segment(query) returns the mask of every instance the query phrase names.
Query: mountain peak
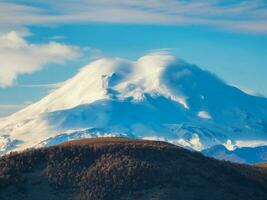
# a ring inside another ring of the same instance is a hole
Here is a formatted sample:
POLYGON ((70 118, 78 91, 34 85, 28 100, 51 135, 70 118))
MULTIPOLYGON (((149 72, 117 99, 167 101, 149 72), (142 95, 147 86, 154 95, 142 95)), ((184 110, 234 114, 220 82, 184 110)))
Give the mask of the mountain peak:
POLYGON ((131 96, 135 97, 136 93, 144 92, 149 92, 153 90, 157 91, 159 87, 160 77, 163 69, 168 67, 169 64, 176 59, 172 56, 166 55, 147 55, 149 56, 144 56, 134 62, 119 58, 103 58, 92 62, 80 70, 79 73, 72 78, 66 81, 60 88, 53 92, 38 103, 38 107, 41 107, 41 104, 45 104, 39 112, 48 112, 65 109, 72 108, 78 105, 91 103, 97 100, 109 98, 110 94, 120 95, 121 98, 131 96))

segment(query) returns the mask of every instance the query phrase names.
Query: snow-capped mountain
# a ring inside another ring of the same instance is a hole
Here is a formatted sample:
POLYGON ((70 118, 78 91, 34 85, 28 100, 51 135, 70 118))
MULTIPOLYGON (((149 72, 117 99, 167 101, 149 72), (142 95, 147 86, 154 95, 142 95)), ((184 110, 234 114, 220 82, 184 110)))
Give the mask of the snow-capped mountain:
POLYGON ((172 56, 164 54, 151 54, 142 57, 136 61, 131 61, 118 58, 105 58, 94 61, 85 67, 75 76, 67 81, 59 88, 38 102, 6 118, 0 119, 0 147, 2 153, 13 150, 19 150, 30 147, 56 144, 71 139, 89 137, 112 136, 126 136, 140 138, 163 140, 197 150, 201 150, 221 143, 230 149, 239 146, 254 146, 267 144, 267 99, 263 97, 253 96, 246 93, 235 87, 228 85, 213 74, 198 67, 187 63, 172 56))

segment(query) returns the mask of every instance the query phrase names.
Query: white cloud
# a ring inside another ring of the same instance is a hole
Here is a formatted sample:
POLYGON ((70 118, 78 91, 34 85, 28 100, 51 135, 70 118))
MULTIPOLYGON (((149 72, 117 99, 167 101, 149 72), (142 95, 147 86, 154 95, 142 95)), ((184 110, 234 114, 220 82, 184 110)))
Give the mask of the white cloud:
POLYGON ((10 32, 5 34, 0 35, 0 87, 4 87, 12 85, 16 79, 19 74, 24 74, 33 72, 41 69, 45 64, 52 63, 62 64, 64 61, 77 58, 82 54, 79 48, 74 46, 70 46, 63 44, 55 42, 50 42, 46 44, 32 44, 26 41, 21 35, 16 32, 10 32))
POLYGON ((263 33, 267 33, 267 3, 263 0, 249 0, 235 1, 213 0, 202 0, 196 1, 190 0, 186 1, 182 0, 104 0, 72 0, 64 1, 60 0, 56 1, 52 0, 41 1, 35 0, 7 0, 4 2, 0 3, 0 24, 1 29, 6 29, 10 26, 20 28, 30 25, 45 25, 65 23, 86 22, 101 22, 124 23, 152 24, 197 25, 203 25, 239 31, 263 33), (34 4, 28 4, 32 2, 34 4))

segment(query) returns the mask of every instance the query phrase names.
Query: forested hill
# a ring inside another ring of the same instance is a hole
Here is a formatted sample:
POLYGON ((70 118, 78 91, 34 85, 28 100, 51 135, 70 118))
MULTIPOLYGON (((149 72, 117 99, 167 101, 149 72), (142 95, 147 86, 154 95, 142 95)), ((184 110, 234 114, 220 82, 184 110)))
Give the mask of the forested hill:
POLYGON ((134 199, 147 200, 151 199, 166 200, 186 199, 191 200, 226 200, 236 199, 245 200, 267 200, 267 173, 265 169, 261 168, 221 161, 206 157, 199 153, 190 151, 164 142, 115 138, 99 138, 72 141, 54 147, 28 150, 18 153, 13 153, 0 158, 0 199, 64 199, 119 200, 134 199))

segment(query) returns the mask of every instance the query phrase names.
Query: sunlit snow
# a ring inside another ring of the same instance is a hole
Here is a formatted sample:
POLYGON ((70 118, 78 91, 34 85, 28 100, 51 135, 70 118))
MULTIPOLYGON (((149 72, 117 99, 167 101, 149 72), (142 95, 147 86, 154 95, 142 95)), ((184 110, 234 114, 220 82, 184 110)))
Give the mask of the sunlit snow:
POLYGON ((3 139, 1 147, 1 153, 12 150, 19 150, 40 145, 53 144, 76 138, 107 136, 125 136, 139 138, 154 138, 185 146, 198 151, 217 144, 229 144, 229 140, 235 145, 245 145, 240 141, 246 141, 248 146, 250 141, 256 141, 260 144, 267 142, 267 98, 251 96, 232 86, 228 85, 211 73, 166 54, 148 54, 134 61, 118 58, 104 58, 94 61, 81 69, 79 73, 64 83, 57 89, 41 100, 10 116, 0 120, 0 138, 10 138, 19 142, 8 145, 10 140, 3 139), (98 136, 93 130, 100 130, 98 136))

